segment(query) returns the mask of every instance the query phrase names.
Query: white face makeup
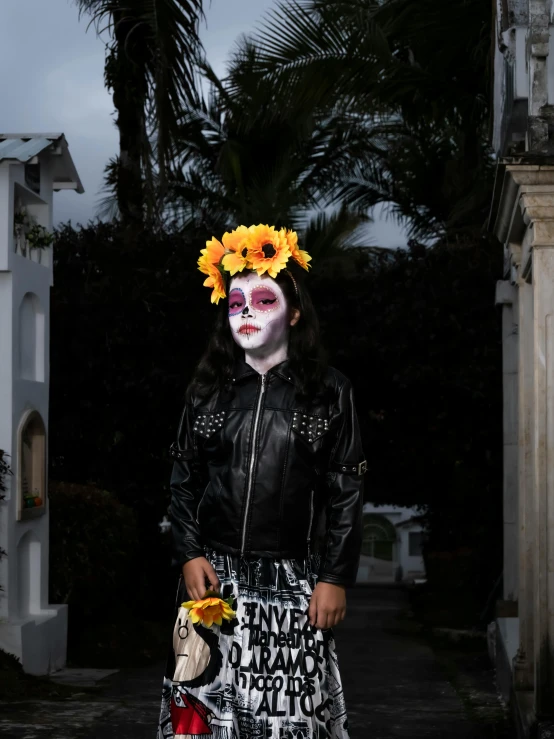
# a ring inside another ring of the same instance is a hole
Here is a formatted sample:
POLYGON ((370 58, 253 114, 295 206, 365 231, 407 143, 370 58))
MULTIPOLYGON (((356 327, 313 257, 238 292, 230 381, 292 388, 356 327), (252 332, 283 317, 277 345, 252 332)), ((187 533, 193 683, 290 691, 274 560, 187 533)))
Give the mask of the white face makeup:
POLYGON ((255 273, 249 273, 244 276, 233 278, 230 285, 228 302, 229 310, 229 321, 234 341, 248 353, 271 352, 288 345, 288 332, 290 325, 288 308, 283 291, 274 279, 265 275, 260 277, 255 273))

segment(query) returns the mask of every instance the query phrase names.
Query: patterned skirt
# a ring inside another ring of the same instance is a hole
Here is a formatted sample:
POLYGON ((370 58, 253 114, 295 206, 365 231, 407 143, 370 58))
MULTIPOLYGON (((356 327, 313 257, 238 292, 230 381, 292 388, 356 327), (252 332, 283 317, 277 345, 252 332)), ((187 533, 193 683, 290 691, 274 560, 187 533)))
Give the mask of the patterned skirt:
POLYGON ((347 717, 332 630, 318 630, 309 624, 307 613, 310 596, 317 581, 318 558, 315 554, 304 560, 245 559, 206 549, 206 556, 219 576, 222 598, 233 596, 236 619, 208 627, 190 622, 187 610, 179 607, 187 598, 182 577, 179 582, 175 613, 175 626, 163 684, 161 709, 157 739, 188 739, 195 737, 218 739, 348 739, 347 717))

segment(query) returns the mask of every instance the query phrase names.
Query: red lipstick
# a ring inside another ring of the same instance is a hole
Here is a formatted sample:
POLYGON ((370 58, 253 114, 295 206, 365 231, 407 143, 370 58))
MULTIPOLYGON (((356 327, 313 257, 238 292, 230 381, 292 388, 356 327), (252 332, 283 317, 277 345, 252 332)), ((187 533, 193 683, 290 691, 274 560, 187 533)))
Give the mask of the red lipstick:
POLYGON ((260 328, 250 323, 243 323, 238 330, 238 334, 243 334, 250 335, 261 330, 260 328))

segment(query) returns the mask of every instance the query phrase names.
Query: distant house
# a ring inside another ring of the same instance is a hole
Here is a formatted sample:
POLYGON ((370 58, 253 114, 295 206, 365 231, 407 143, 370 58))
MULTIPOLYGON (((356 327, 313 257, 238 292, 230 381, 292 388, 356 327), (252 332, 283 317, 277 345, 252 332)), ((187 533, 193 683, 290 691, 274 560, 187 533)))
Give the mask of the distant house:
POLYGON ((391 505, 377 506, 366 502, 363 509, 363 525, 364 529, 362 553, 356 582, 380 582, 409 581, 425 577, 425 569, 422 554, 422 545, 424 533, 421 514, 414 508, 407 508, 391 505))

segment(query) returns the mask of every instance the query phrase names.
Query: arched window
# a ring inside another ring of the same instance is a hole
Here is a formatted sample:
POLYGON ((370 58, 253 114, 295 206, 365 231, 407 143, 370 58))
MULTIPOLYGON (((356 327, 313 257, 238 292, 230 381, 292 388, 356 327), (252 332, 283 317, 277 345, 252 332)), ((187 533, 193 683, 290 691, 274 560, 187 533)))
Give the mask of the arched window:
POLYGON ((45 374, 45 317, 38 296, 29 292, 24 296, 19 308, 19 378, 29 380, 43 382, 45 374))
POLYGON ((18 494, 18 519, 23 520, 35 517, 45 512, 46 490, 46 437, 44 424, 39 412, 34 411, 27 411, 21 422, 18 436, 18 463, 17 472, 18 494))
POLYGON ((396 530, 393 524, 385 517, 379 514, 371 513, 363 515, 363 537, 362 554, 381 560, 388 561, 393 561, 394 555, 394 546, 397 540, 396 530))

